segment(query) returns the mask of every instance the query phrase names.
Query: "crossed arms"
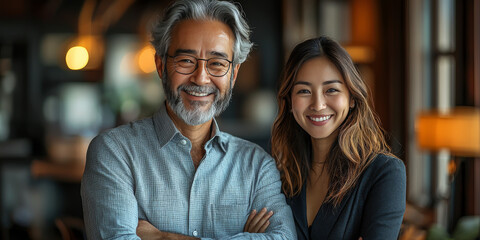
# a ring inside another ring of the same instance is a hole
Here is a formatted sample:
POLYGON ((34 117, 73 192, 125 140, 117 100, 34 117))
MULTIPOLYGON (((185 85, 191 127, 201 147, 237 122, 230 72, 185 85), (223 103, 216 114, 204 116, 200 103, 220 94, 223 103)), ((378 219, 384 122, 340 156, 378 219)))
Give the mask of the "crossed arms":
MULTIPOLYGON (((228 208, 220 209, 222 214, 213 214, 207 219, 197 219, 207 216, 197 215, 192 218, 189 214, 194 211, 190 205, 177 207, 168 204, 179 204, 166 199, 169 196, 160 195, 150 196, 153 188, 141 189, 144 185, 154 184, 159 185, 159 180, 145 177, 154 166, 144 166, 150 162, 139 162, 145 170, 141 172, 136 172, 131 169, 140 169, 128 157, 131 153, 125 153, 125 148, 119 146, 115 139, 106 134, 93 140, 87 155, 87 162, 81 188, 85 223, 88 239, 139 239, 137 233, 143 234, 156 233, 145 237, 152 236, 154 240, 160 236, 175 237, 174 233, 193 236, 191 229, 195 224, 203 231, 197 235, 202 238, 237 239, 297 239, 291 210, 285 201, 285 197, 280 191, 280 177, 272 158, 261 160, 261 165, 252 180, 250 176, 235 184, 246 186, 254 185, 253 190, 248 197, 242 196, 249 202, 235 210, 228 208), (273 215, 266 221, 253 224, 247 220, 247 214, 253 209, 261 209, 265 207, 273 211, 273 215), (177 210, 188 212, 187 214, 176 214, 177 210), (268 224, 264 233, 260 233, 265 224, 268 224), (234 226, 228 226, 229 222, 239 223, 234 226), (148 222, 138 221, 145 218, 148 222), (234 218, 231 222, 228 218, 234 218)), ((211 214, 210 210, 202 210, 204 214, 211 214)), ((203 197, 203 193, 199 193, 198 197, 203 197)), ((192 206, 201 208, 206 206, 192 206)), ((210 203, 209 207, 214 208, 210 203)))

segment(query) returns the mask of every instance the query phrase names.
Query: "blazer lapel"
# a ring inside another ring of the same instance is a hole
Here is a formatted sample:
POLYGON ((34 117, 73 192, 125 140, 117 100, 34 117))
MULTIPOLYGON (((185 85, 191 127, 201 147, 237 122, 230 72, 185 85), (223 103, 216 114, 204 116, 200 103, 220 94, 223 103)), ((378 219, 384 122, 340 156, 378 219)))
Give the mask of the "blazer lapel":
POLYGON ((312 231, 312 237, 321 237, 321 239, 330 239, 330 236, 342 236, 345 227, 343 223, 338 223, 339 219, 344 218, 343 213, 347 203, 351 195, 352 194, 348 193, 347 194, 338 206, 334 207, 332 203, 328 202, 323 204, 319 211, 315 220, 314 225, 315 229, 323 229, 318 232, 326 235, 318 236, 314 236, 312 231), (339 235, 338 230, 342 233, 339 235))
MULTIPOLYGON (((308 239, 309 239, 308 234, 308 227, 306 213, 306 199, 305 186, 303 186, 301 191, 298 195, 291 198, 290 197, 289 203, 293 213, 293 215, 298 227, 300 228, 303 234, 303 239, 308 239)), ((300 239, 302 239, 299 235, 298 237, 300 239)))

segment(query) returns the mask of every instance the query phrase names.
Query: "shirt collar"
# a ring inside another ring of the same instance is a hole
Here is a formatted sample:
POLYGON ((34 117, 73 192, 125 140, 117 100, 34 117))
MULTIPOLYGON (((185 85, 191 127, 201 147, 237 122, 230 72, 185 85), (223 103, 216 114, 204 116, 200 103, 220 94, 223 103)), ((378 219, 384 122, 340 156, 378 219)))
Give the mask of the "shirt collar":
POLYGON ((225 152, 226 152, 227 137, 226 134, 221 131, 218 126, 216 119, 214 117, 213 122, 212 133, 213 137, 208 141, 213 141, 217 138, 217 142, 222 150, 225 152))
MULTIPOLYGON (((154 114, 153 118, 155 129, 159 143, 161 148, 173 139, 177 134, 181 135, 180 131, 178 130, 168 114, 166 108, 166 102, 160 105, 160 109, 154 114)), ((223 151, 226 152, 227 136, 219 128, 216 119, 213 119, 212 138, 207 142, 213 141, 217 141, 223 151)))
POLYGON ((168 142, 172 140, 175 135, 179 134, 181 135, 179 131, 175 126, 173 122, 169 116, 168 115, 166 109, 166 103, 165 101, 162 105, 161 103, 160 109, 154 114, 153 119, 154 124, 157 137, 159 141, 160 147, 161 148, 167 144, 168 142))

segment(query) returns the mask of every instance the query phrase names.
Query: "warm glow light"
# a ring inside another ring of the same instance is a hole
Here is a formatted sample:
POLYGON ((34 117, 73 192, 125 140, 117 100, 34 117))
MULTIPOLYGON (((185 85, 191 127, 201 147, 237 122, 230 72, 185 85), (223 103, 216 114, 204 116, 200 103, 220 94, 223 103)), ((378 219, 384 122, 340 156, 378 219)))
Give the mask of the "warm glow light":
POLYGON ((86 48, 81 46, 75 46, 71 48, 67 51, 66 58, 66 63, 69 69, 76 70, 78 70, 84 68, 87 64, 89 60, 89 54, 86 48))
POLYGON ((453 175, 456 172, 457 166, 456 162, 453 160, 451 160, 448 165, 448 171, 449 175, 453 175))
POLYGON ((153 47, 148 45, 141 49, 137 56, 138 61, 138 65, 141 71, 145 73, 150 73, 156 70, 155 60, 154 59, 155 51, 153 47))
POLYGON ((371 48, 363 46, 345 46, 346 51, 348 52, 354 62, 359 63, 368 63, 373 62, 375 58, 373 50, 371 48))
POLYGON ((480 156, 480 109, 474 108, 455 108, 452 112, 445 114, 438 112, 421 113, 417 119, 416 132, 417 130, 417 139, 421 149, 437 151, 443 149, 447 149, 456 155, 471 156, 480 156))

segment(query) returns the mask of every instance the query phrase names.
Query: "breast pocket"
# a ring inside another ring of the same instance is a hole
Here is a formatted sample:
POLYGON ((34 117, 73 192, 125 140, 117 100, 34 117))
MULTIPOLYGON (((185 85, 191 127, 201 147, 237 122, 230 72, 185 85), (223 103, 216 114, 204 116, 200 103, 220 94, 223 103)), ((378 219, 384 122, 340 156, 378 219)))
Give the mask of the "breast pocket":
POLYGON ((213 219, 213 225, 216 239, 221 237, 230 236, 238 233, 243 232, 243 228, 247 219, 248 215, 248 204, 240 204, 237 203, 233 204, 211 204, 211 208, 213 219))

